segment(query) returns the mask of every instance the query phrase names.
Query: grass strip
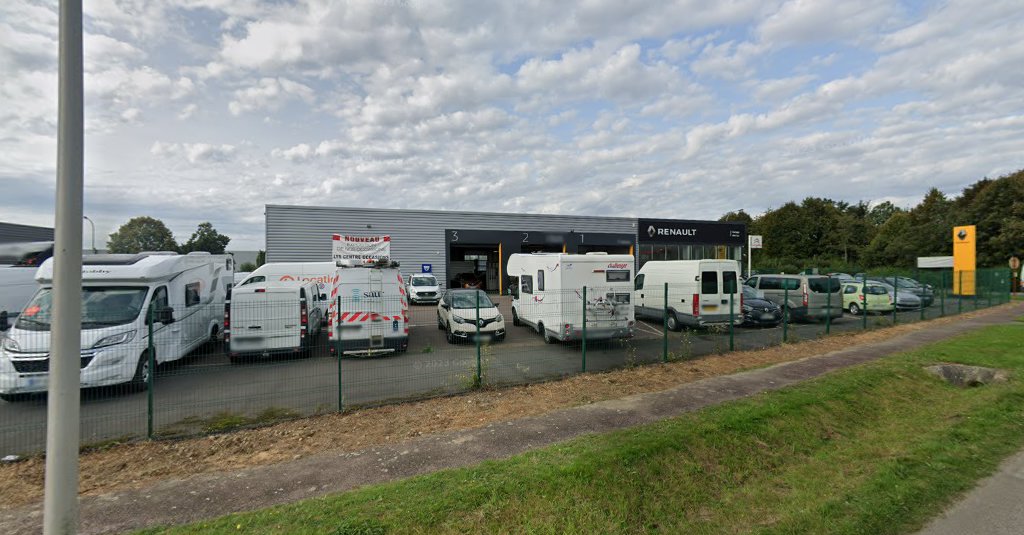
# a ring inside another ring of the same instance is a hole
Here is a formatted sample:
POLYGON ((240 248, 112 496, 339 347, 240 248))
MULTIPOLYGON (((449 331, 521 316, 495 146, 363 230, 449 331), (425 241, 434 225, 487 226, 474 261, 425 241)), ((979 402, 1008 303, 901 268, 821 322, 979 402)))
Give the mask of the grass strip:
POLYGON ((151 529, 144 533, 330 533, 343 534, 505 532, 554 533, 906 533, 916 530, 982 477, 990 474, 1001 460, 1024 446, 1024 365, 1024 331, 1014 324, 990 327, 874 363, 845 370, 796 386, 637 428, 585 437, 513 457, 320 498, 168 529, 151 529), (955 388, 925 373, 922 367, 938 362, 953 362, 1010 369, 1011 381, 970 389, 955 388))

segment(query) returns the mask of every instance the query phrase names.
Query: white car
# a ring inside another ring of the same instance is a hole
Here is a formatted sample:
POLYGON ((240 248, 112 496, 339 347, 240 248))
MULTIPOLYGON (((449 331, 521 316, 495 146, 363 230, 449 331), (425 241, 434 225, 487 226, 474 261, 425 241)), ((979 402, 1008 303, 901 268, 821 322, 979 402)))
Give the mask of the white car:
POLYGON ((474 339, 478 330, 477 322, 479 317, 479 330, 481 341, 503 341, 506 335, 504 320, 497 307, 483 291, 469 289, 447 290, 439 301, 437 310, 438 328, 445 331, 448 343, 474 339))
POLYGON ((425 303, 436 303, 440 300, 441 292, 439 285, 435 277, 431 274, 414 274, 408 276, 406 282, 406 290, 412 304, 425 303))

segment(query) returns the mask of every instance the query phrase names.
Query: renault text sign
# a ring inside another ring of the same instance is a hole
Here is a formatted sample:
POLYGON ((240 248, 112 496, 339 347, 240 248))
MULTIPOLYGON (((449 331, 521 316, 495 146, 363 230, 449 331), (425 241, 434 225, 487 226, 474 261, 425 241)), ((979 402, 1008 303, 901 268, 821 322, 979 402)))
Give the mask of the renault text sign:
POLYGON ((746 245, 746 227, 743 223, 672 220, 638 219, 638 227, 640 241, 648 242, 690 243, 712 245, 746 245))

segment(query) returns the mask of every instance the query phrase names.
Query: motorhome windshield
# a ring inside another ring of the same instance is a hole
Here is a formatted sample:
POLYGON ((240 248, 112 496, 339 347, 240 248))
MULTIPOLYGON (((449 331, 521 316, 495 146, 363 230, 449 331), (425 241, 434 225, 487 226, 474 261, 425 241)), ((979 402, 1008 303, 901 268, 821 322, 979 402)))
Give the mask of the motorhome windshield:
MULTIPOLYGON (((126 324, 130 323, 136 319, 144 304, 148 289, 144 287, 90 286, 82 288, 82 329, 93 329, 126 324)), ((41 289, 18 317, 15 328, 33 331, 49 331, 52 314, 52 290, 48 288, 41 289)))
POLYGON ((411 282, 411 286, 436 286, 437 284, 436 279, 431 276, 413 276, 411 282))

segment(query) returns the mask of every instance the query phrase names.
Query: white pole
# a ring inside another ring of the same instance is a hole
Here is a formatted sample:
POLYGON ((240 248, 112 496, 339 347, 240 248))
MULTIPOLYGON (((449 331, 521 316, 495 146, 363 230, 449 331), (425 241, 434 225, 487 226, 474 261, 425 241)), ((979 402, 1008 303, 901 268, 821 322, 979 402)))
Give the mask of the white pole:
POLYGON ((750 235, 748 235, 748 248, 747 246, 748 263, 747 278, 750 278, 751 274, 751 270, 752 262, 751 264, 752 256, 752 248, 750 247, 751 239, 750 235))
POLYGON ((84 124, 83 107, 82 0, 61 0, 59 10, 59 100, 55 235, 53 289, 53 310, 51 329, 43 530, 44 535, 76 534, 78 521, 78 467, 80 388, 81 275, 82 253, 84 124))

